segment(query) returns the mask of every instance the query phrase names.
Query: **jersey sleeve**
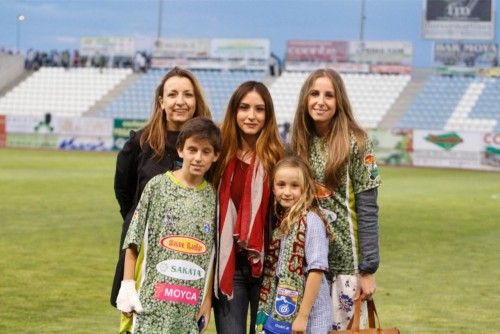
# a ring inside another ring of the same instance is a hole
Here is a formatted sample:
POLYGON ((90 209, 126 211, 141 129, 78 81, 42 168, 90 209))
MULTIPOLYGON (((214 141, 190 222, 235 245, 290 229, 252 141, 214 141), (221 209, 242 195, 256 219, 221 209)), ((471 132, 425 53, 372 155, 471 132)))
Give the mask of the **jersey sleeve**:
POLYGON ((307 221, 305 247, 305 251, 306 267, 304 272, 308 272, 311 270, 315 270, 328 271, 328 245, 329 245, 325 227, 323 222, 319 216, 312 212, 307 213, 307 221))
POLYGON ((154 180, 157 178, 153 178, 147 183, 132 217, 129 228, 126 235, 123 245, 123 249, 129 248, 131 244, 136 245, 138 249, 141 245, 144 236, 145 230, 147 223, 152 196, 154 193, 154 180))
POLYGON ((361 272, 374 274, 378 268, 380 260, 379 251, 379 234, 378 219, 377 188, 373 188, 356 194, 356 209, 358 221, 358 239, 361 256, 358 267, 361 272))
POLYGON ((381 184, 381 180, 378 169, 374 152, 372 141, 367 137, 364 149, 361 151, 355 139, 351 148, 349 166, 349 174, 353 187, 354 193, 356 194, 366 190, 376 188, 381 184))

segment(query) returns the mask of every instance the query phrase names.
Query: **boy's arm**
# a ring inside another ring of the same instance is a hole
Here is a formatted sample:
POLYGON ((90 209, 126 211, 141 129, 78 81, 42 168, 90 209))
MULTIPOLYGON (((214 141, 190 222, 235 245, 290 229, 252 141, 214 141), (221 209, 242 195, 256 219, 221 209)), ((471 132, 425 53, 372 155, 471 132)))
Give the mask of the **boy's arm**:
POLYGON ((130 317, 132 314, 132 312, 141 313, 143 312, 143 308, 140 302, 138 293, 137 293, 135 285, 135 268, 138 255, 137 249, 132 244, 131 247, 127 248, 125 253, 124 274, 123 278, 116 302, 117 304, 117 308, 122 311, 125 316, 130 317))
POLYGON ((135 270, 138 254, 137 250, 135 246, 131 245, 130 247, 126 249, 125 257, 124 270, 123 280, 135 280, 135 270))
POLYGON ((323 271, 317 270, 311 270, 308 274, 305 287, 304 296, 299 309, 297 316, 292 325, 292 333, 305 333, 306 331, 308 320, 309 315, 314 304, 320 289, 322 279, 324 274, 323 271))

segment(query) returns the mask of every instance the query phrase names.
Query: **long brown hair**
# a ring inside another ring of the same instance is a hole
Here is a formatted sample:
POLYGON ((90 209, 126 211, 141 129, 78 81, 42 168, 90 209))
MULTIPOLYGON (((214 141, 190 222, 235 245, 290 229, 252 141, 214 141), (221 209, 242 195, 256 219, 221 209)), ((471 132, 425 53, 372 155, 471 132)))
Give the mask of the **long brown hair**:
POLYGON ((229 101, 225 116, 221 126, 222 140, 222 146, 221 157, 217 165, 215 176, 215 184, 217 185, 226 167, 231 159, 236 155, 237 151, 242 145, 241 131, 237 124, 236 117, 241 101, 249 92, 254 91, 258 93, 264 101, 265 107, 265 118, 264 125, 258 137, 255 149, 257 156, 262 163, 267 174, 270 175, 275 164, 284 155, 284 148, 281 142, 278 130, 273 103, 268 89, 263 83, 255 81, 248 81, 241 84, 233 93, 229 101))
POLYGON ((280 210, 275 200, 274 206, 276 215, 282 218, 281 222, 278 228, 281 235, 287 235, 291 229, 292 225, 297 223, 302 217, 306 215, 308 211, 313 211, 322 219, 329 238, 333 239, 333 234, 332 229, 320 209, 315 197, 315 191, 313 174, 309 165, 301 158, 297 156, 287 156, 278 162, 275 167, 272 175, 273 189, 274 191, 274 180, 276 174, 280 168, 294 168, 298 169, 301 176, 302 185, 301 186, 302 194, 294 205, 287 210, 280 210))
MULTIPOLYGON (((210 118, 212 117, 201 86, 195 76, 190 71, 176 67, 175 67, 165 75, 155 90, 154 103, 154 108, 150 118, 144 127, 140 139, 141 148, 144 148, 144 145, 148 145, 153 149, 154 153, 153 158, 160 159, 163 157, 167 143, 167 138, 166 134, 167 130, 167 119, 165 111, 161 107, 160 101, 163 97, 163 91, 165 82, 172 77, 180 77, 187 78, 192 83, 196 102, 195 112, 192 118, 200 116, 210 118)), ((170 143, 174 146, 176 143, 170 143)))
POLYGON ((336 109, 333 117, 330 121, 329 132, 325 137, 328 149, 327 154, 328 154, 326 166, 324 174, 326 185, 333 189, 337 189, 341 182, 344 172, 344 168, 348 162, 350 152, 351 140, 351 135, 355 136, 359 150, 364 150, 367 134, 356 121, 353 115, 351 106, 344 83, 340 75, 335 71, 331 69, 318 69, 310 74, 304 83, 301 89, 292 130, 292 136, 291 143, 293 151, 308 162, 312 139, 316 134, 315 124, 308 111, 308 99, 313 85, 318 78, 325 77, 331 80, 334 90, 336 102, 336 109))

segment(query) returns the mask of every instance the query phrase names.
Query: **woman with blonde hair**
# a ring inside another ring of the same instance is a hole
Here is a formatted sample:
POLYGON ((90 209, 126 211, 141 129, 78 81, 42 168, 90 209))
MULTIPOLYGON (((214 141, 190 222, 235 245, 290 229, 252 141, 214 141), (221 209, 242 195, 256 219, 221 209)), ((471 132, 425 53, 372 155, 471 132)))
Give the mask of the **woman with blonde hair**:
POLYGON ((222 139, 222 149, 215 175, 215 183, 218 187, 218 220, 216 274, 214 291, 217 298, 213 303, 217 332, 221 334, 246 334, 248 306, 251 310, 250 325, 250 333, 254 333, 266 240, 269 236, 269 208, 271 201, 270 176, 275 164, 283 155, 284 149, 280 140, 271 96, 264 84, 254 81, 248 81, 241 84, 232 95, 221 127, 222 139))
POLYGON ((202 88, 195 76, 187 70, 175 67, 164 76, 155 90, 153 113, 145 126, 136 132, 131 130, 130 137, 118 154, 117 159, 114 183, 115 195, 119 205, 122 218, 124 219, 120 241, 119 255, 110 300, 111 304, 116 307, 116 300, 123 276, 124 260, 123 242, 133 214, 146 184, 152 177, 170 170, 178 170, 182 165, 182 160, 178 155, 175 147, 180 128, 185 122, 194 117, 206 117, 211 118, 211 113, 205 100, 202 88))
POLYGON ((342 77, 332 69, 320 69, 311 73, 304 83, 301 90, 292 131, 291 147, 301 157, 310 162, 316 183, 316 196, 322 208, 334 212, 338 217, 332 224, 336 238, 334 242, 330 244, 329 265, 333 281, 332 288, 334 323, 337 330, 345 329, 353 312, 354 298, 369 299, 375 291, 376 287, 374 274, 379 266, 377 189, 380 184, 380 178, 373 151, 373 145, 367 134, 356 122, 342 77))

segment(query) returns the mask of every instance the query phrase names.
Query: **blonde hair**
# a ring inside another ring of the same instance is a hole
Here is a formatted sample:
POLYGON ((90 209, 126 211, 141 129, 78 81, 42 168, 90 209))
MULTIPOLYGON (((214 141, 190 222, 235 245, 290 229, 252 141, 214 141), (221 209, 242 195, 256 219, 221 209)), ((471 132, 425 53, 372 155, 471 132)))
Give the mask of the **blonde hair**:
POLYGON ((255 150, 257 156, 262 164, 267 175, 271 175, 272 170, 277 161, 279 161, 284 154, 284 148, 280 139, 275 114, 272 98, 267 88, 263 83, 255 81, 248 81, 241 84, 234 92, 230 98, 225 116, 221 126, 222 142, 221 158, 217 165, 215 176, 215 184, 218 184, 226 167, 231 159, 236 155, 237 151, 242 145, 241 131, 238 127, 236 117, 241 101, 249 92, 254 91, 258 93, 264 101, 265 107, 265 119, 263 127, 257 139, 255 150))
POLYGON ((312 87, 317 79, 323 77, 330 79, 334 89, 336 104, 336 109, 332 119, 330 121, 328 134, 325 137, 328 149, 327 154, 327 161, 324 173, 325 183, 329 188, 337 189, 340 184, 344 172, 344 168, 348 162, 350 152, 351 140, 351 134, 355 137, 360 150, 363 151, 366 143, 367 134, 356 121, 353 115, 352 109, 343 80, 337 72, 331 69, 318 69, 310 74, 304 83, 300 91, 299 100, 292 129, 291 145, 293 150, 297 154, 303 159, 308 160, 313 136, 318 134, 316 133, 315 124, 308 111, 308 100, 312 87))
POLYGON ((275 167, 273 173, 273 185, 276 174, 280 168, 293 168, 298 169, 302 179, 301 189, 302 187, 302 193, 298 200, 287 210, 282 210, 280 214, 278 205, 275 200, 275 214, 279 217, 280 215, 282 219, 278 229, 281 235, 287 235, 291 229, 292 225, 297 223, 301 218, 307 215, 308 211, 313 211, 319 216, 325 225, 326 232, 329 238, 333 238, 332 228, 329 225, 324 215, 321 211, 317 203, 315 196, 315 191, 313 175, 310 167, 304 160, 297 156, 287 156, 278 162, 275 167))
MULTIPOLYGON (((180 77, 187 78, 192 83, 196 102, 195 111, 193 117, 202 117, 211 118, 212 117, 201 86, 195 76, 190 71, 177 67, 175 67, 165 75, 155 90, 154 103, 154 108, 149 120, 143 129, 140 139, 140 145, 142 149, 144 145, 148 145, 153 149, 154 153, 153 158, 157 159, 161 159, 165 152, 165 148, 167 144, 167 119, 165 111, 161 107, 160 101, 163 97, 163 91, 165 82, 172 77, 180 77)), ((176 143, 170 143, 174 146, 176 143)))

